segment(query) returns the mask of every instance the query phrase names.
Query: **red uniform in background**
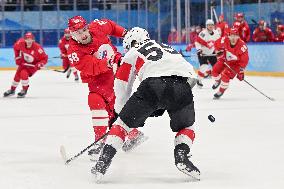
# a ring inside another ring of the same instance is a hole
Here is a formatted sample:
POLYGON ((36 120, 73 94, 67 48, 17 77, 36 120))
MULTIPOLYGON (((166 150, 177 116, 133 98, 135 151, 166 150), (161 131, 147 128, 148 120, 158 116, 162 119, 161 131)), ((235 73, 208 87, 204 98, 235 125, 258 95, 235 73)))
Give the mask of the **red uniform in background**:
POLYGON ((260 21, 259 22, 259 26, 254 30, 252 38, 254 42, 273 42, 274 40, 274 35, 271 29, 267 27, 266 28, 266 23, 262 20, 260 21))
POLYGON ((72 70, 75 77, 75 81, 79 80, 78 73, 77 75, 77 70, 75 69, 73 64, 70 64, 70 61, 69 61, 67 52, 69 47, 70 35, 70 31, 69 29, 65 29, 64 31, 64 35, 59 41, 58 47, 59 47, 61 54, 60 54, 62 61, 63 65, 63 69, 65 70, 69 69, 67 73, 67 78, 69 78, 72 70))
POLYGON ((250 29, 247 22, 244 19, 244 14, 242 13, 237 13, 235 16, 236 21, 233 23, 233 27, 239 30, 238 31, 240 37, 245 43, 249 42, 250 38, 250 29))
POLYGON ((178 34, 175 28, 171 28, 171 30, 168 36, 168 42, 169 44, 173 44, 178 42, 178 34))
POLYGON ((48 57, 41 46, 38 43, 34 42, 34 37, 32 33, 29 32, 25 34, 24 38, 20 38, 14 45, 15 62, 18 67, 10 90, 9 90, 4 93, 4 97, 9 96, 15 94, 16 87, 17 87, 20 81, 21 81, 22 87, 23 87, 22 92, 18 93, 18 97, 24 97, 26 94, 29 87, 29 77, 33 76, 37 70, 38 70, 42 67, 47 63, 48 57))
POLYGON ((230 41, 229 37, 235 37, 238 35, 238 31, 235 29, 231 29, 230 32, 230 36, 228 37, 223 37, 216 41, 215 46, 216 51, 220 52, 224 52, 222 56, 218 58, 218 62, 213 66, 212 73, 212 78, 217 82, 211 87, 214 89, 218 88, 219 84, 220 86, 219 91, 213 97, 217 98, 221 97, 229 85, 229 81, 235 77, 237 72, 237 77, 240 81, 244 79, 244 73, 243 71, 246 67, 248 63, 249 58, 248 53, 248 49, 244 41, 243 41, 238 37, 237 41, 236 39, 236 44, 232 45, 230 41), (229 65, 230 67, 229 69, 225 64, 225 63, 229 65), (234 71, 230 70, 231 67, 234 71))
POLYGON ((276 41, 274 42, 284 42, 284 25, 278 25, 276 31, 277 32, 274 40, 276 41))
MULTIPOLYGON (((82 82, 87 83, 89 88, 88 104, 92 113, 93 128, 95 135, 95 140, 101 138, 106 132, 109 126, 109 124, 115 116, 114 108, 115 96, 113 87, 114 85, 114 74, 113 67, 118 65, 112 65, 115 64, 119 64, 121 58, 121 54, 117 50, 112 44, 108 36, 123 37, 126 32, 124 28, 118 25, 113 21, 105 19, 99 20, 95 20, 88 25, 83 17, 78 16, 69 19, 69 27, 72 37, 69 44, 68 57, 71 63, 74 64, 75 68, 80 71, 82 82), (83 43, 79 40, 88 41, 83 43)), ((134 138, 138 136, 139 132, 136 128, 128 134, 134 138)), ((101 149, 99 146, 97 149, 101 149)))
POLYGON ((219 17, 219 22, 216 23, 216 29, 220 34, 221 37, 223 37, 227 35, 228 35, 229 31, 229 29, 230 29, 228 24, 225 20, 224 22, 224 16, 222 13, 219 17))

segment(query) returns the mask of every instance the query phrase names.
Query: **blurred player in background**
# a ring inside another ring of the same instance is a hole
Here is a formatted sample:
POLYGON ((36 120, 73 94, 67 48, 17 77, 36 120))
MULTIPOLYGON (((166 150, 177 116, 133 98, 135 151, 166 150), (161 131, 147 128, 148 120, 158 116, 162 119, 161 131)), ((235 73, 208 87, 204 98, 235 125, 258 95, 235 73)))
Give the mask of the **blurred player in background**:
POLYGON ((240 38, 238 30, 233 27, 230 31, 229 36, 221 38, 215 44, 216 52, 221 55, 217 62, 214 66, 212 70, 212 77, 215 81, 215 84, 211 88, 215 89, 219 88, 218 92, 214 94, 214 99, 218 99, 224 94, 225 90, 229 87, 229 81, 235 77, 237 72, 237 77, 241 82, 244 78, 244 70, 248 63, 249 58, 248 53, 248 49, 244 41, 240 38), (233 69, 234 71, 230 70, 233 69))
POLYGON ((252 38, 254 42, 274 42, 274 35, 272 31, 268 26, 267 28, 267 24, 264 20, 260 20, 258 24, 258 27, 254 30, 252 38))
POLYGON ((249 42, 250 38, 250 29, 247 22, 245 21, 244 14, 242 13, 237 13, 235 16, 235 22, 233 24, 233 28, 236 28, 238 31, 240 37, 245 43, 249 42))
POLYGON ((230 29, 228 24, 225 20, 224 22, 224 16, 222 13, 219 17, 219 20, 216 24, 216 29, 219 33, 221 37, 222 37, 226 36, 229 32, 229 28, 230 29))
POLYGON ((79 77, 76 69, 75 69, 73 64, 70 64, 70 62, 68 58, 67 52, 69 47, 69 42, 71 35, 70 36, 70 31, 68 28, 64 30, 64 35, 60 40, 58 45, 61 53, 61 57, 63 65, 63 69, 66 70, 68 69, 66 77, 69 78, 71 73, 72 72, 73 72, 75 79, 75 81, 78 81, 79 79, 79 77))
POLYGON ((175 162, 176 167, 182 172, 194 178, 199 180, 200 172, 192 163, 189 155, 195 136, 193 125, 195 121, 195 114, 192 89, 196 82, 196 74, 192 65, 187 62, 180 54, 169 46, 162 44, 150 39, 148 33, 145 29, 134 27, 124 36, 123 47, 128 51, 122 60, 123 63, 116 74, 115 85, 115 90, 117 98, 115 104, 115 108, 119 113, 119 117, 116 122, 112 126, 101 155, 95 166, 91 170, 94 175, 97 182, 101 180, 111 163, 113 158, 117 152, 121 148, 127 134, 133 128, 142 127, 147 118, 157 110, 163 108, 167 110, 170 118, 170 126, 173 132, 176 132, 174 152, 175 162), (131 95, 133 84, 137 75, 141 83, 136 91, 131 95))
POLYGON ((14 44, 14 48, 15 60, 17 66, 17 70, 12 83, 11 88, 4 93, 4 97, 7 97, 15 94, 15 91, 20 81, 22 85, 22 89, 17 95, 18 98, 24 98, 27 93, 29 86, 29 77, 32 77, 35 73, 37 71, 47 63, 48 57, 41 46, 37 43, 35 42, 35 38, 33 34, 29 32, 25 34, 23 38, 21 38, 14 44))
POLYGON ((188 52, 190 52, 192 48, 195 48, 195 42, 198 36, 201 31, 201 27, 199 26, 193 26, 190 28, 190 32, 189 36, 190 42, 187 46, 185 50, 188 52))
MULTIPOLYGON (((92 115, 92 119, 95 136, 95 140, 100 139, 106 132, 111 122, 115 117, 114 104, 115 100, 115 96, 113 87, 114 83, 114 73, 113 68, 119 66, 121 59, 121 55, 116 48, 111 42, 108 36, 123 37, 127 30, 110 20, 105 19, 92 21, 89 25, 83 17, 79 16, 72 17, 74 18, 69 19, 68 26, 70 30, 72 38, 70 40, 68 52, 68 57, 71 63, 80 71, 81 77, 83 83, 88 83, 89 91, 88 102, 92 115)), ((144 139, 144 134, 136 129, 134 129, 129 133, 128 140, 125 145, 132 147, 140 142, 144 139)), ((93 150, 89 151, 89 155, 96 157, 99 153, 104 144, 102 139, 95 147, 93 150)))
POLYGON ((284 25, 278 24, 280 25, 277 25, 275 38, 275 42, 284 42, 284 25))
POLYGON ((215 28, 214 21, 210 19, 209 18, 206 22, 206 29, 202 30, 197 38, 195 42, 195 44, 197 51, 198 58, 200 65, 198 72, 198 79, 197 84, 199 87, 203 87, 202 80, 203 78, 208 77, 211 73, 211 69, 210 65, 213 66, 217 61, 216 55, 214 53, 215 47, 214 49, 214 44, 216 40, 220 38, 219 32, 218 31, 213 28, 215 28))

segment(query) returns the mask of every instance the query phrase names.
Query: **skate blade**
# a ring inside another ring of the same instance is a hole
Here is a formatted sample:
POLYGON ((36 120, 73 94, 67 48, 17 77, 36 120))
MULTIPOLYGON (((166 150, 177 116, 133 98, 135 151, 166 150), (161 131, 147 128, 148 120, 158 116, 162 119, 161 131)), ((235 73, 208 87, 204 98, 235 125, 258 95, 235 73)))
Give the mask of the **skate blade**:
POLYGON ((148 140, 149 137, 145 136, 142 136, 144 137, 139 140, 133 145, 123 145, 122 150, 125 152, 130 152, 131 151, 141 144, 147 140, 148 140))
POLYGON ((195 170, 189 172, 189 171, 186 170, 186 165, 180 163, 175 166, 179 169, 177 170, 179 170, 185 174, 189 176, 193 179, 195 180, 193 181, 200 181, 200 173, 196 171, 193 171, 195 170))

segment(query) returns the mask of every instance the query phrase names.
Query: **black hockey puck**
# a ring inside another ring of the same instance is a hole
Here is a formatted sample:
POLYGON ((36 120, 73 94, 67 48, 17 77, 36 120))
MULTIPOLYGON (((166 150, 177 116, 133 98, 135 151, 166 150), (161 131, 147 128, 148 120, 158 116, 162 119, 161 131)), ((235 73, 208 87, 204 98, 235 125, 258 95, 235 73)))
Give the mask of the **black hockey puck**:
POLYGON ((211 115, 209 115, 208 118, 211 122, 215 122, 215 118, 211 115))

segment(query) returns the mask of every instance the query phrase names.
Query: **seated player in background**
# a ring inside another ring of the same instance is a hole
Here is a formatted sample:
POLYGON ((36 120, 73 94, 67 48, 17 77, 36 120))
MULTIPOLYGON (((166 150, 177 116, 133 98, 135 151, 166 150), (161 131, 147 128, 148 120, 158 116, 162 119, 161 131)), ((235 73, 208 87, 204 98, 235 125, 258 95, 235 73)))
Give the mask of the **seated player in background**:
POLYGON ((272 31, 268 26, 267 28, 267 24, 264 20, 260 20, 258 24, 258 27, 254 30, 252 38, 254 42, 273 42, 274 40, 274 35, 272 31))
POLYGON ((214 65, 217 61, 216 55, 214 54, 215 50, 214 45, 215 41, 220 38, 219 32, 218 31, 213 28, 215 28, 214 21, 210 19, 209 18, 206 22, 206 29, 202 30, 199 34, 195 42, 195 44, 197 51, 198 58, 200 65, 198 72, 198 79, 197 84, 199 88, 203 87, 202 80, 203 78, 208 77, 211 73, 211 66, 215 66, 214 65))
POLYGON ((190 160, 190 153, 195 134, 193 125, 195 121, 195 113, 192 89, 196 82, 196 74, 192 65, 185 60, 178 52, 169 46, 150 40, 148 32, 144 29, 136 27, 128 31, 123 40, 123 47, 128 51, 122 60, 122 64, 116 74, 115 85, 115 91, 117 99, 115 103, 115 109, 119 114, 118 118, 111 128, 104 147, 99 159, 91 171, 94 175, 97 182, 100 181, 110 165, 114 156, 121 148, 127 134, 133 128, 142 127, 147 118, 157 110, 164 109, 168 112, 170 119, 170 126, 173 132, 176 132, 174 153, 175 163, 176 167, 182 172, 198 180, 201 172, 193 164, 190 160), (133 84, 137 75, 141 83, 136 91, 131 95, 133 84))
MULTIPOLYGON (((119 66, 121 59, 121 55, 110 41, 109 36, 122 37, 126 34, 126 29, 112 21, 107 19, 95 20, 88 24, 84 18, 80 16, 76 16, 69 19, 68 26, 70 30, 72 38, 70 39, 68 51, 68 57, 71 64, 74 64, 75 68, 80 71, 81 78, 83 83, 87 83, 89 88, 88 103, 90 109, 92 113, 92 118, 93 128, 96 140, 100 139, 107 131, 111 122, 115 117, 114 107, 115 95, 113 87, 114 83, 114 72, 112 67, 116 67, 119 66)), ((134 147, 145 139, 144 134, 136 129, 134 129, 129 134, 128 139, 125 144, 130 149, 134 147)), ((89 155, 94 157, 92 159, 96 160, 96 158, 104 144, 104 140, 100 140, 89 153, 89 155)))
POLYGON ((246 22, 244 17, 244 13, 238 13, 236 14, 235 15, 235 20, 233 24, 233 28, 236 28, 238 31, 238 33, 241 39, 246 43, 248 43, 250 39, 250 32, 251 34, 250 29, 248 23, 246 22))
POLYGON ((284 42, 284 25, 277 25, 275 38, 275 42, 284 42))
POLYGON ((29 86, 29 77, 31 77, 42 67, 47 63, 48 57, 47 55, 41 46, 41 45, 35 42, 35 38, 33 34, 29 32, 24 35, 24 37, 19 39, 14 45, 15 63, 16 61, 17 69, 11 87, 11 88, 4 93, 4 97, 7 97, 15 94, 15 91, 20 81, 22 85, 22 89, 17 95, 18 98, 24 98, 27 93, 29 86))
POLYGON ((79 78, 77 71, 74 67, 74 65, 70 63, 67 52, 69 47, 69 42, 71 35, 70 36, 70 31, 68 28, 64 30, 64 35, 59 41, 58 47, 59 47, 61 55, 63 69, 66 70, 68 70, 67 73, 66 77, 69 78, 71 74, 71 72, 73 72, 75 79, 76 82, 77 80, 78 82, 79 78))
POLYGON ((216 24, 216 29, 219 33, 221 37, 227 36, 229 32, 229 28, 230 29, 228 24, 225 20, 224 22, 224 16, 222 13, 219 17, 219 20, 216 24))
POLYGON ((215 81, 215 84, 211 88, 215 89, 219 88, 218 92, 214 94, 214 99, 219 99, 224 93, 229 86, 230 80, 234 78, 237 72, 237 77, 241 82, 244 78, 244 70, 248 63, 249 58, 248 53, 248 49, 245 43, 239 36, 238 30, 234 28, 231 28, 228 36, 219 39, 215 44, 216 51, 220 56, 217 63, 213 66, 212 73, 212 77, 215 81), (234 71, 230 70, 233 69, 234 71))

